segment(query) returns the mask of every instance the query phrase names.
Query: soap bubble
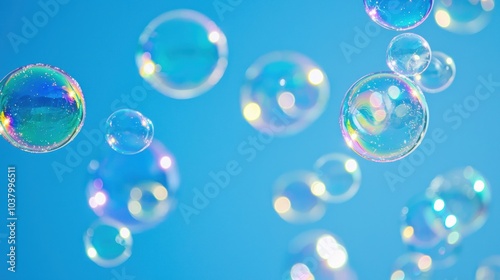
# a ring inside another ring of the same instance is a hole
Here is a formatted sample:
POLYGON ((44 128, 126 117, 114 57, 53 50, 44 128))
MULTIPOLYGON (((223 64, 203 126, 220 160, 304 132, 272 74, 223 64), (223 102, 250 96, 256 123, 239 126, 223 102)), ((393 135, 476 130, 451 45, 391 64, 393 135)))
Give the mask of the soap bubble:
POLYGON ((347 156, 340 154, 327 154, 318 159, 314 165, 314 169, 322 183, 324 183, 324 190, 317 190, 317 194, 325 201, 338 203, 346 201, 350 199, 358 192, 361 181, 361 173, 357 161, 347 156))
POLYGON ((422 280, 431 279, 431 273, 433 266, 432 258, 424 254, 416 253, 410 253, 402 256, 397 259, 395 264, 391 275, 390 280, 422 280))
POLYGON ((395 36, 391 41, 387 50, 387 59, 386 57, 387 64, 391 70, 399 74, 407 76, 411 76, 422 73, 429 65, 431 60, 431 50, 429 45, 423 37, 412 33, 405 33, 395 36))
POLYGON ((174 10, 161 15, 149 23, 139 38, 139 47, 136 57, 136 62, 142 77, 156 89, 167 96, 179 99, 193 98, 211 89, 222 77, 227 66, 227 42, 224 34, 215 23, 205 16, 195 11, 189 10, 174 10))
POLYGON ((44 153, 53 151, 62 147, 74 139, 83 125, 85 114, 85 104, 82 92, 77 82, 62 70, 52 66, 41 64, 32 64, 17 69, 11 72, 0 81, 0 130, 3 137, 12 145, 24 151, 35 153, 44 153))
POLYGON ((386 162, 398 160, 406 156, 416 149, 423 139, 428 127, 428 107, 424 96, 419 88, 408 78, 392 73, 381 72, 368 75, 355 82, 346 94, 341 110, 340 121, 343 137, 350 148, 364 158, 370 160, 378 162, 386 162))
POLYGON ((128 109, 121 109, 110 115, 106 122, 106 139, 110 147, 117 152, 124 154, 135 154, 140 152, 147 148, 152 143, 154 132, 154 128, 152 122, 146 117, 140 113, 140 112, 128 109))
POLYGON ((436 0, 436 5, 434 9, 434 16, 438 25, 444 29, 459 34, 471 34, 478 33, 486 27, 490 21, 495 4, 495 0, 436 0))
POLYGON ((492 256, 481 262, 481 263, 476 272, 476 276, 475 280, 496 280, 500 279, 500 256, 492 256))
POLYGON ((445 54, 441 52, 433 52, 430 63, 426 70, 422 73, 414 76, 414 81, 424 92, 431 93, 437 93, 443 91, 449 87, 455 79, 456 73, 456 67, 454 62, 452 58, 445 54))
POLYGON ((329 84, 325 73, 310 59, 298 53, 284 52, 275 52, 259 58, 246 72, 246 80, 241 92, 241 107, 244 118, 257 130, 277 135, 287 135, 299 132, 316 120, 323 112, 329 97, 329 84))
POLYGON ((418 26, 425 21, 425 20, 429 15, 433 6, 433 0, 405 1, 383 0, 364 0, 365 10, 372 20, 381 26, 388 29, 400 31, 412 29, 418 26))

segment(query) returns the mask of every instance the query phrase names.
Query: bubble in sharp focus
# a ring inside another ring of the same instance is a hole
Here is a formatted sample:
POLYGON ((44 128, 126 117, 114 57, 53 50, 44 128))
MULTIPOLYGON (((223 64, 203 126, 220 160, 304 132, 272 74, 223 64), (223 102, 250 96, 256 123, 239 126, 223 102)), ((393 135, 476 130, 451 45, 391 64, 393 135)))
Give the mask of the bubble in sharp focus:
POLYGON ((364 0, 365 10, 372 20, 384 28, 399 31, 408 30, 416 27, 423 23, 430 13, 433 6, 433 0, 407 1, 379 0, 364 0))
POLYGON ((483 260, 476 271, 475 280, 496 280, 500 279, 500 256, 492 256, 488 258, 484 260, 483 260))
POLYGON ((154 127, 152 122, 140 112, 128 109, 122 109, 117 111, 116 111, 110 115, 106 122, 106 138, 107 142, 112 149, 123 154, 135 154, 140 152, 147 148, 152 142, 154 134, 154 127))
POLYGON ((325 188, 323 182, 319 179, 315 173, 304 171, 295 171, 280 176, 275 183, 274 187, 273 206, 275 210, 285 221, 293 223, 304 223, 317 221, 322 218, 325 212, 325 207, 324 202, 320 197, 319 192, 325 188))
POLYGON ((329 97, 329 84, 325 73, 310 59, 298 53, 286 52, 275 52, 261 57, 247 70, 245 82, 241 91, 241 107, 244 118, 255 128, 260 131, 277 135, 287 135, 296 133, 304 129, 318 118, 324 110, 329 97))
POLYGON ((53 151, 62 147, 74 139, 83 125, 85 114, 85 104, 83 95, 79 85, 73 78, 58 68, 42 64, 32 64, 17 69, 11 72, 0 81, 0 130, 3 137, 12 145, 24 151, 35 153, 44 153, 53 151))
POLYGON ((314 166, 314 170, 318 176, 322 183, 317 185, 315 189, 313 190, 319 197, 328 202, 340 203, 348 200, 355 196, 359 189, 361 181, 361 172, 356 160, 341 154, 327 154, 317 160, 314 166))
POLYGON ((397 259, 393 268, 390 280, 422 280, 431 279, 431 275, 433 266, 432 258, 427 255, 419 253, 409 253, 402 256, 397 259))
POLYGON ((90 179, 87 185, 87 195, 89 206, 97 215, 122 223, 134 232, 142 231, 153 227, 164 220, 176 203, 175 194, 179 185, 179 176, 175 160, 172 154, 166 150, 160 142, 154 140, 150 146, 140 153, 132 155, 125 155, 110 151, 102 158, 98 160, 92 160, 89 165, 90 179))
POLYGON ((193 98, 211 89, 220 80, 224 73, 228 63, 227 58, 228 53, 226 37, 216 24, 204 15, 192 10, 175 10, 161 15, 150 22, 141 35, 139 41, 139 47, 136 56, 136 62, 141 76, 156 89, 167 96, 179 99, 193 98))
POLYGON ((431 60, 431 49, 427 41, 422 37, 416 34, 410 33, 405 33, 396 36, 392 39, 388 47, 386 60, 387 64, 391 70, 399 74, 407 76, 411 76, 422 73, 429 65, 431 60))
POLYGON ((440 52, 432 52, 431 62, 425 71, 420 74, 415 75, 413 80, 424 92, 431 93, 437 93, 446 90, 453 82, 455 78, 456 74, 456 67, 454 62, 452 58, 444 53, 440 52))
POLYGON ((98 221, 88 228, 84 235, 84 242, 86 253, 90 260, 102 267, 114 267, 119 265, 126 261, 131 256, 132 242, 133 244, 132 237, 130 230, 125 226, 115 222, 103 221, 98 221))
POLYGON ((489 24, 495 4, 495 0, 436 0, 434 11, 435 22, 442 28, 449 31, 460 34, 472 34, 477 33, 484 29, 489 24))
POLYGON ((347 92, 342 105, 340 119, 340 123, 343 136, 347 144, 351 149, 364 158, 372 161, 381 162, 395 161, 406 156, 416 149, 423 139, 428 127, 428 106, 424 96, 419 88, 408 78, 392 73, 381 72, 368 75, 357 81, 347 92))

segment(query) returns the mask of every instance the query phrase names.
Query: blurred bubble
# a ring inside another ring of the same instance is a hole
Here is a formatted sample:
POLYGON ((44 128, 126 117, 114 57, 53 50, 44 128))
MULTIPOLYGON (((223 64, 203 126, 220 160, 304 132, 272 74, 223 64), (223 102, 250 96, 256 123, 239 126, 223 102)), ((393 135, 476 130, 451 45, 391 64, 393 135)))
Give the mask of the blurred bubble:
POLYGON ((410 251, 421 253, 427 255, 431 257, 433 262, 433 267, 437 269, 445 269, 450 267, 454 265, 457 261, 460 253, 462 249, 462 236, 457 232, 453 231, 445 235, 438 243, 431 247, 426 247, 410 246, 408 247, 410 251))
POLYGON ((106 139, 110 147, 114 150, 123 154, 135 154, 140 152, 147 148, 152 143, 154 132, 154 127, 152 122, 146 117, 140 113, 140 112, 128 109, 122 109, 117 111, 116 111, 110 115, 106 122, 106 139))
POLYGON ((89 206, 98 215, 122 223, 134 232, 141 231, 152 227, 164 220, 166 216, 175 205, 175 196, 179 183, 179 177, 174 157, 157 141, 153 141, 151 145, 142 152, 134 155, 125 155, 113 152, 108 153, 102 160, 94 160, 89 164, 90 178, 87 188, 87 195, 89 206))
POLYGON ((387 64, 391 70, 399 74, 407 76, 411 76, 422 73, 429 65, 431 58, 431 49, 427 41, 421 36, 411 33, 404 33, 394 37, 391 41, 388 47, 386 60, 387 64))
POLYGON ((459 34, 472 34, 477 33, 484 29, 487 26, 491 19, 492 12, 495 6, 495 0, 436 0, 434 11, 434 16, 437 24, 444 29, 459 34))
POLYGON ((372 20, 384 28, 399 31, 408 30, 416 27, 423 23, 430 13, 433 6, 433 0, 407 1, 381 0, 364 0, 365 10, 372 20))
POLYGON ((32 64, 17 69, 11 72, 0 81, 0 130, 3 137, 12 145, 24 151, 35 153, 44 153, 53 151, 62 147, 74 139, 83 125, 85 114, 85 104, 83 94, 77 82, 62 70, 52 66, 41 64, 32 64))
POLYGON ((175 10, 163 14, 151 21, 139 38, 139 48, 135 58, 141 76, 156 89, 167 96, 179 99, 193 98, 211 89, 222 77, 227 66, 227 42, 224 34, 215 23, 205 16, 195 11, 189 10, 175 10))
POLYGON ((325 201, 330 202, 338 203, 346 201, 352 198, 358 192, 361 181, 361 173, 357 161, 347 156, 340 154, 327 154, 317 160, 314 166, 314 170, 323 184, 316 187, 313 192, 325 201))
POLYGON ((492 256, 482 261, 476 272, 475 280, 496 280, 500 279, 500 256, 492 256))
POLYGON ((443 91, 449 87, 453 82, 455 78, 456 74, 456 67, 454 62, 452 58, 445 54, 441 52, 432 52, 431 62, 425 71, 420 74, 414 75, 414 81, 424 92, 431 93, 437 93, 443 91))
POLYGON ((423 139, 428 127, 428 106, 424 96, 419 88, 408 78, 392 73, 381 72, 365 76, 356 82, 347 92, 342 105, 340 121, 343 137, 350 148, 365 159, 378 162, 388 162, 398 160, 406 156, 416 149, 423 139))
POLYGON ((95 223, 90 227, 87 230, 84 235, 84 242, 86 253, 90 260, 102 267, 114 267, 119 265, 126 261, 131 256, 132 242, 133 244, 131 233, 127 227, 115 222, 106 222, 100 221, 95 223))
POLYGON ((294 134, 304 129, 318 118, 324 110, 329 97, 329 84, 325 73, 310 59, 298 53, 286 52, 275 52, 259 58, 246 72, 246 80, 241 92, 241 107, 244 118, 257 130, 271 134, 282 135, 294 134))
POLYGON ((399 257, 396 261, 391 275, 390 280, 420 280, 431 279, 431 273, 433 266, 432 258, 424 254, 416 253, 410 253, 399 257))

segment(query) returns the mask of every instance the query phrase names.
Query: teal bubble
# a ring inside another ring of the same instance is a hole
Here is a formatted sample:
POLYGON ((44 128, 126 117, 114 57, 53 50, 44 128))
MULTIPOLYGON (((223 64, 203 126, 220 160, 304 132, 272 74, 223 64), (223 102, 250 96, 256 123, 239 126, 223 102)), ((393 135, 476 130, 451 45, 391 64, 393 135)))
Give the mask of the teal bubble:
POLYGON ((112 149, 120 153, 129 155, 139 153, 148 147, 153 140, 154 132, 154 127, 152 122, 140 112, 128 109, 122 109, 117 111, 116 111, 110 115, 106 122, 106 138, 107 142, 112 149))
POLYGON ((427 41, 422 37, 416 34, 410 33, 404 33, 394 37, 391 41, 388 47, 386 60, 387 64, 391 70, 399 74, 407 76, 411 76, 422 73, 429 65, 431 60, 431 49, 427 41))
POLYGON ((495 0, 436 0, 434 11, 435 22, 442 28, 448 31, 459 34, 474 34, 481 31, 490 23, 495 5, 495 0))
POLYGON ((444 53, 440 52, 433 52, 430 64, 425 71, 420 74, 415 75, 413 78, 414 82, 426 93, 436 93, 441 92, 447 89, 453 82, 455 78, 456 74, 456 67, 454 61, 451 57, 444 53))
POLYGON ((365 10, 372 20, 384 28, 399 31, 408 30, 416 27, 423 23, 429 15, 433 6, 433 0, 421 0, 417 1, 399 0, 364 0, 365 10))
POLYGON ((52 66, 41 64, 32 64, 17 69, 11 72, 0 81, 0 130, 3 137, 12 145, 24 151, 35 153, 44 153, 53 151, 62 147, 74 139, 83 125, 85 114, 85 103, 81 88, 75 80, 60 69, 52 66))

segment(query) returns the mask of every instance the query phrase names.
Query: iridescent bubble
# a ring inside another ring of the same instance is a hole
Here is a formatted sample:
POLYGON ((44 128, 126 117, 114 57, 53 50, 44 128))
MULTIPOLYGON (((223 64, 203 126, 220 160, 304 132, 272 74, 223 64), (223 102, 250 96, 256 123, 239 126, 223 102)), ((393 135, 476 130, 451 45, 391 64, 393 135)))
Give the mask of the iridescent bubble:
POLYGON ((17 69, 11 72, 0 81, 0 130, 3 137, 12 145, 24 151, 35 153, 44 153, 53 151, 62 147, 74 139, 83 125, 85 114, 85 104, 83 94, 77 82, 62 70, 52 66, 41 64, 32 64, 17 69))
POLYGON ((388 47, 386 60, 387 64, 391 70, 399 74, 407 76, 411 76, 422 73, 429 65, 431 60, 431 49, 427 41, 422 37, 416 34, 410 33, 404 33, 394 37, 391 41, 388 47))
POLYGON ((275 52, 259 58, 246 72, 246 80, 241 92, 241 107, 244 118, 254 127, 258 130, 276 135, 287 135, 296 133, 304 129, 318 118, 324 110, 329 97, 329 84, 325 73, 310 59, 298 53, 286 52, 275 52))
POLYGON ((154 127, 152 122, 140 112, 128 109, 122 109, 117 111, 116 111, 110 115, 106 122, 106 138, 107 142, 112 149, 123 154, 135 154, 140 152, 147 148, 152 143, 154 132, 154 127))
POLYGON ((444 29, 459 34, 471 34, 478 33, 486 27, 490 21, 495 4, 495 0, 437 0, 434 10, 434 16, 437 24, 444 29))
POLYGON ((388 29, 400 31, 412 29, 418 26, 425 21, 425 20, 429 15, 433 6, 433 0, 405 1, 383 0, 364 0, 365 10, 372 20, 381 26, 388 29))
POLYGON ((496 280, 500 279, 500 256, 492 256, 482 261, 476 272, 475 280, 496 280))
POLYGON ((104 221, 100 221, 95 223, 90 227, 87 230, 84 235, 84 242, 86 253, 90 260, 102 267, 114 267, 119 265, 126 261, 131 256, 132 238, 130 230, 125 226, 115 222, 104 221))
POLYGON ((323 184, 324 184, 324 188, 317 188, 316 193, 319 197, 328 202, 340 203, 349 200, 358 192, 361 181, 361 173, 357 161, 345 155, 339 154, 327 154, 317 160, 314 166, 314 170, 323 184))
POLYGON ((193 98, 211 89, 222 77, 227 66, 227 57, 228 53, 226 37, 216 24, 204 15, 192 10, 176 10, 162 14, 150 22, 139 38, 139 47, 136 56, 136 63, 139 69, 140 75, 156 89, 167 96, 179 99, 193 98))
POLYGON ((152 227, 164 220, 169 212, 175 205, 175 194, 179 185, 179 177, 174 157, 157 141, 153 141, 151 145, 142 152, 134 155, 126 155, 110 152, 101 160, 92 160, 89 165, 90 179, 87 188, 87 195, 89 206, 98 215, 122 223, 134 232, 141 231, 152 227))
POLYGON ((422 280, 431 279, 431 272, 433 267, 433 263, 432 258, 427 255, 418 253, 410 253, 399 257, 396 261, 391 275, 390 280, 422 280))
POLYGON ((283 175, 276 180, 274 188, 273 205, 275 210, 285 221, 293 223, 304 223, 317 221, 322 218, 325 212, 325 206, 323 201, 319 196, 325 191, 325 185, 320 180, 315 173, 304 171, 295 171, 283 175))
POLYGON ((386 162, 398 160, 406 156, 416 149, 423 139, 428 127, 428 107, 424 96, 419 88, 408 78, 392 73, 381 72, 368 75, 357 81, 347 92, 342 105, 340 119, 340 123, 343 136, 348 146, 365 159, 378 162, 386 162))
POLYGON ((455 79, 456 73, 456 67, 454 62, 452 58, 445 54, 441 52, 433 52, 430 64, 425 71, 420 74, 414 75, 414 81, 424 92, 431 93, 437 93, 443 91, 449 87, 455 79))

